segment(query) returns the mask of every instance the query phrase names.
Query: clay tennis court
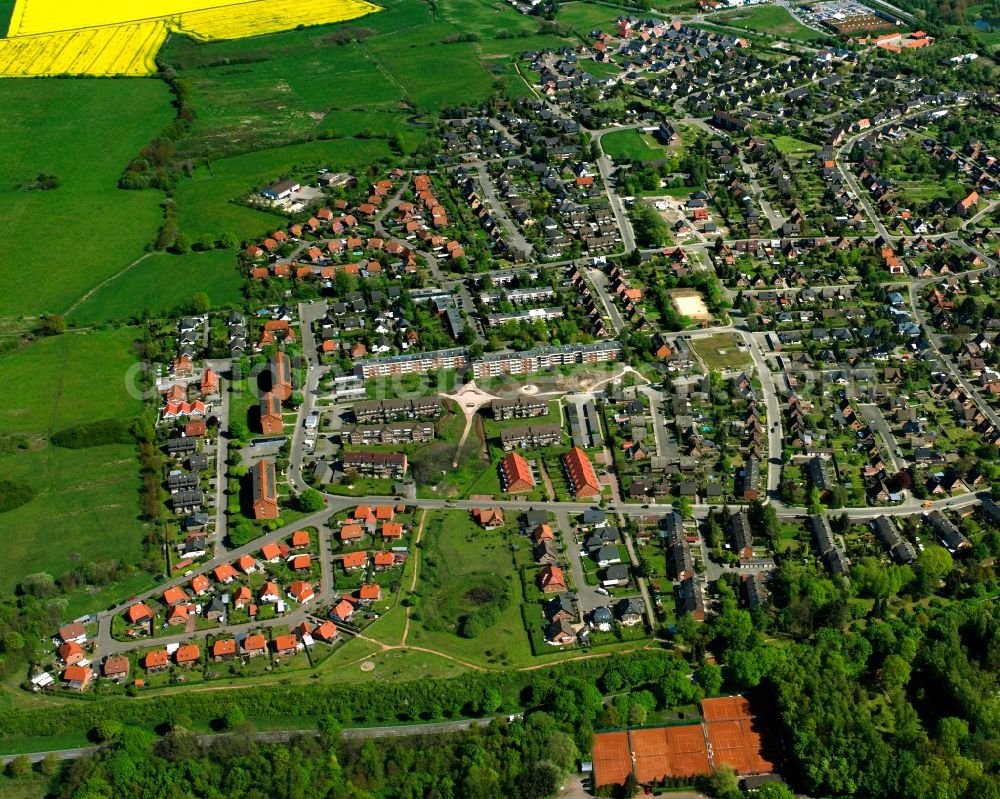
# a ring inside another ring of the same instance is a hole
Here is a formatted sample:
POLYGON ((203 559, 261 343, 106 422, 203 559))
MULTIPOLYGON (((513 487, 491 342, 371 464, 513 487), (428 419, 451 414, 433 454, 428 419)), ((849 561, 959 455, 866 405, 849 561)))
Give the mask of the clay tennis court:
POLYGON ((775 766, 762 755, 763 745, 759 720, 753 712, 747 699, 741 696, 734 696, 702 700, 701 706, 712 754, 713 765, 717 768, 721 765, 730 765, 740 774, 770 773, 775 766))
POLYGON ((748 700, 742 696, 729 696, 702 700, 701 704, 703 718, 708 722, 752 718, 748 700))
POLYGON ((739 774, 765 774, 774 771, 774 763, 765 755, 762 734, 768 724, 751 709, 749 701, 741 695, 703 700, 701 704, 704 723, 681 726, 633 729, 627 732, 602 733, 595 736, 593 758, 596 787, 622 783, 632 771, 641 784, 661 781, 667 777, 689 777, 711 773, 722 765, 732 766, 739 774))
POLYGON ((594 738, 593 760, 595 775, 595 785, 623 784, 627 776, 632 770, 632 763, 628 740, 628 734, 624 732, 598 733, 594 738))
POLYGON ((717 769, 721 765, 728 765, 734 768, 738 774, 748 774, 771 773, 774 765, 763 757, 761 736, 752 728, 753 722, 748 719, 712 722, 707 724, 708 735, 712 748, 714 765, 717 769))

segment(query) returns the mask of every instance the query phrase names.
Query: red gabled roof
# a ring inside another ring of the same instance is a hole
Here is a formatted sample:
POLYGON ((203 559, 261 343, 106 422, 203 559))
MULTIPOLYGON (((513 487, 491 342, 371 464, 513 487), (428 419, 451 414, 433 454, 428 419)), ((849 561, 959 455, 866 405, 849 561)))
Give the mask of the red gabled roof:
POLYGON ((165 648, 147 653, 144 659, 144 666, 146 669, 163 667, 167 665, 168 661, 168 654, 165 648))
POLYGON ((188 644, 179 647, 175 653, 175 660, 178 664, 193 662, 197 660, 200 656, 200 648, 195 644, 188 644))
POLYGON ((237 643, 235 639, 228 639, 214 642, 212 648, 212 657, 220 657, 228 655, 235 655, 237 651, 237 643))

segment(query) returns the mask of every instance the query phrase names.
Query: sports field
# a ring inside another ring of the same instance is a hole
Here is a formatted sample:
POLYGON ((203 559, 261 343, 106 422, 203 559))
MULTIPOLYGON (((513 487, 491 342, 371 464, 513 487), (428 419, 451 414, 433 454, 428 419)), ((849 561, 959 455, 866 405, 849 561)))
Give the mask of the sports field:
POLYGON ((0 76, 75 75, 146 75, 155 71, 155 57, 170 31, 178 31, 201 41, 252 37, 308 25, 328 24, 353 19, 378 11, 378 7, 363 0, 314 0, 304 3, 287 0, 252 0, 241 2, 221 0, 146 0, 139 4, 123 0, 101 3, 66 4, 60 0, 17 0, 12 13, 6 39, 0 40, 0 76))

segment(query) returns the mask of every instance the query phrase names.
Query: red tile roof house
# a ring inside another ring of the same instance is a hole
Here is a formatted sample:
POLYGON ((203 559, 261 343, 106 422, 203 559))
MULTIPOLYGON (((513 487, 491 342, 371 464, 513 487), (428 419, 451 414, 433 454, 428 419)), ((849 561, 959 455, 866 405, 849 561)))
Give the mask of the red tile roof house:
POLYGON ((210 582, 206 576, 202 574, 198 574, 193 577, 190 584, 192 590, 196 596, 201 596, 209 590, 210 586, 210 582))
POLYGON ((264 545, 261 550, 261 559, 270 563, 278 563, 281 559, 281 552, 276 542, 264 545))
POLYGON ((188 599, 188 597, 184 589, 179 586, 174 586, 164 590, 162 597, 164 602, 169 606, 175 605, 188 599))
POLYGON ((361 601, 366 602, 378 601, 382 599, 381 588, 378 584, 363 584, 359 590, 359 597, 361 601))
POLYGON ((253 634, 247 636, 243 642, 242 647, 245 654, 249 657, 253 657, 265 654, 267 647, 266 639, 260 634, 253 634))
POLYGON ((374 568, 379 571, 391 568, 395 565, 395 558, 392 552, 383 551, 379 551, 374 554, 374 568))
POLYGON ((255 573, 257 570, 257 565, 255 559, 249 555, 244 555, 238 559, 237 564, 241 571, 247 575, 255 573))
POLYGON ((168 654, 166 649, 151 651, 145 655, 144 662, 144 668, 149 673, 155 673, 163 670, 168 667, 168 654))
POLYGON ((66 668, 62 676, 62 680, 68 688, 82 692, 88 687, 94 675, 93 669, 88 666, 71 665, 66 668))
POLYGON ((534 487, 534 481, 528 464, 525 458, 516 452, 510 452, 502 459, 499 467, 503 488, 508 493, 530 492, 534 487))
POLYGON ((85 659, 85 653, 81 645, 72 640, 59 646, 58 652, 59 656, 66 664, 71 666, 79 663, 85 659))
POLYGON ((296 654, 298 647, 298 640, 294 634, 288 634, 276 637, 273 641, 273 644, 276 656, 292 656, 296 654))
POLYGON ((345 622, 349 622, 353 615, 355 609, 353 604, 345 599, 343 599, 337 603, 331 612, 332 618, 345 622))
POLYGON ((214 576, 216 581, 223 584, 229 584, 238 577, 238 572, 234 569, 232 565, 228 563, 224 563, 214 569, 214 576))
POLYGON ((333 608, 330 612, 330 617, 342 621, 350 621, 354 613, 354 605, 345 599, 341 599, 333 608))
POLYGON ((196 663, 200 657, 200 648, 195 644, 188 644, 179 647, 175 653, 175 662, 179 665, 190 666, 196 663))
POLYGON ((339 531, 339 537, 342 543, 361 539, 363 535, 363 528, 358 524, 344 524, 339 531))
POLYGON ((309 532, 305 530, 298 530, 292 534, 291 544, 292 548, 297 549, 309 546, 310 540, 309 532))
POLYGON ((247 586, 241 586, 236 593, 233 600, 234 607, 237 609, 241 609, 253 603, 252 590, 247 586))
POLYGON ((325 642, 330 643, 336 639, 339 634, 336 626, 330 621, 326 621, 313 631, 313 637, 325 642))
POLYGON ((127 622, 130 624, 138 624, 142 622, 153 618, 154 614, 146 604, 139 602, 128 607, 124 614, 127 622))
POLYGON ((472 513, 473 519, 481 526, 485 529, 495 529, 503 526, 504 522, 503 511, 497 508, 487 508, 483 509, 477 508, 473 508, 472 513))
POLYGON ((311 568, 311 556, 308 554, 299 554, 301 555, 296 555, 289 559, 290 568, 297 573, 308 573, 311 568))
POLYGON ((230 660, 237 655, 238 649, 237 643, 235 639, 228 639, 215 641, 212 646, 212 657, 215 662, 230 660))
POLYGON ((394 522, 382 524, 381 533, 382 538, 387 540, 392 539, 397 540, 402 538, 403 534, 403 528, 401 524, 394 522))
POLYGON ((368 557, 366 552, 362 551, 345 553, 340 562, 345 570, 348 571, 364 567, 367 562, 368 557))
POLYGON ((104 677, 119 680, 128 676, 130 668, 130 662, 128 657, 124 656, 107 657, 102 664, 102 673, 104 677))
POLYGON ((599 497, 601 493, 601 488, 593 467, 584 451, 577 447, 575 447, 563 456, 563 464, 569 486, 577 498, 586 498, 599 497))
POLYGON ((186 604, 178 604, 171 607, 167 615, 167 624, 171 626, 179 626, 187 623, 188 618, 194 614, 194 606, 186 604))
POLYGON ((73 622, 62 627, 59 631, 59 638, 64 642, 73 642, 83 644, 86 640, 86 634, 84 625, 79 622, 73 622))
POLYGON ((262 459, 252 466, 252 499, 255 518, 259 520, 278 518, 279 513, 276 477, 274 462, 262 459))
POLYGON ((544 567, 541 571, 539 577, 540 586, 543 593, 561 593, 567 590, 565 578, 563 571, 559 567, 550 565, 544 567))
POLYGON ((269 581, 262 587, 260 594, 260 599, 262 602, 275 603, 281 599, 281 592, 277 584, 273 581, 269 581))
POLYGON ((291 585, 287 594, 300 604, 305 604, 314 598, 314 592, 312 587, 309 583, 299 580, 295 580, 291 585))

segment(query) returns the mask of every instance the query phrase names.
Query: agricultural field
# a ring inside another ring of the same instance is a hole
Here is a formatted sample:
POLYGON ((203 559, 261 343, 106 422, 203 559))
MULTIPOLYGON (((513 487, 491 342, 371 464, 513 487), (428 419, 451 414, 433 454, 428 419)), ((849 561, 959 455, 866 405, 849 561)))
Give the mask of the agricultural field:
POLYGON ((155 56, 172 30, 202 41, 250 37, 291 29, 301 25, 329 24, 356 18, 379 10, 377 6, 360 0, 319 0, 306 4, 282 0, 256 0, 212 6, 212 0, 160 0, 142 5, 140 10, 133 4, 122 2, 99 4, 66 5, 55 0, 18 0, 13 9, 6 39, 0 40, 0 76, 55 75, 146 75, 155 72, 155 56))
POLYGON ((58 577, 83 562, 118 558, 136 564, 142 556, 142 537, 139 516, 138 495, 141 487, 134 447, 130 445, 108 445, 79 449, 67 449, 51 446, 0 456, 0 470, 8 480, 30 486, 36 493, 32 501, 0 514, 0 527, 18 534, 7 536, 5 566, 0 582, 0 590, 10 592, 25 575, 43 571, 58 577))
MULTIPOLYGON (((102 419, 121 419, 141 412, 141 402, 126 390, 128 372, 134 361, 131 347, 137 332, 131 327, 49 337, 0 359, 0 375, 19 390, 11 393, 0 416, 0 472, 4 479, 31 490, 28 502, 0 513, 0 528, 18 533, 7 540, 10 557, 0 584, 0 590, 9 591, 26 575, 43 570, 57 577, 85 561, 120 558, 135 564, 141 555, 142 534, 139 513, 140 476, 134 447, 129 444, 112 444, 70 450, 48 443, 50 433, 102 419)), ((84 591, 70 595, 71 608, 91 610, 107 598, 84 591)))
POLYGON ((12 354, 0 358, 0 374, 6 384, 18 388, 9 393, 0 412, 0 434, 46 435, 70 427, 103 419, 128 417, 140 413, 142 402, 128 390, 128 374, 136 360, 132 348, 137 332, 133 327, 80 333, 68 333, 43 339, 12 354))
POLYGON ((413 152, 426 138, 427 117, 446 105, 481 102, 501 83, 509 84, 517 94, 527 96, 532 90, 518 77, 513 57, 525 49, 581 44, 577 35, 540 34, 540 21, 519 14, 509 5, 492 5, 476 0, 442 0, 432 12, 421 0, 397 0, 385 3, 383 11, 339 28, 309 28, 256 38, 203 43, 184 37, 170 37, 158 58, 188 81, 197 115, 190 134, 176 144, 179 156, 211 159, 328 136, 342 139, 362 135, 413 152))
POLYGON ((0 200, 5 210, 0 216, 0 236, 6 241, 21 240, 27 234, 39 235, 36 245, 21 249, 16 256, 17 272, 25 279, 9 281, 0 299, 0 317, 34 316, 44 312, 63 313, 88 291, 137 260, 155 237, 162 218, 160 193, 150 191, 132 192, 117 189, 117 181, 129 159, 172 119, 166 85, 152 81, 77 80, 0 81, 0 104, 4 109, 4 123, 0 128, 0 200), (57 177, 59 186, 47 191, 34 186, 41 173, 57 177))
POLYGON ((95 291, 70 314, 70 321, 79 324, 91 324, 111 320, 130 320, 144 312, 157 316, 184 310, 195 292, 205 292, 213 308, 218 308, 239 303, 243 299, 240 289, 242 280, 235 263, 235 253, 231 250, 212 250, 208 252, 179 255, 152 253, 126 272, 95 291))

